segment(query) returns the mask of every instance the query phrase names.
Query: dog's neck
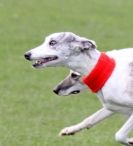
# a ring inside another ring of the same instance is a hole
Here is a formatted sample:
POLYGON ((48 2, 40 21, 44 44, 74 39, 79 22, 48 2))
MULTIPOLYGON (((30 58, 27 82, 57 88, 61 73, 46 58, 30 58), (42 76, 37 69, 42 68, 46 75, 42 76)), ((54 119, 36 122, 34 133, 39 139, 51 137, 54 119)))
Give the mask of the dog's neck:
POLYGON ((89 74, 96 64, 100 56, 101 52, 97 51, 99 50, 93 49, 85 53, 86 52, 81 53, 79 56, 75 56, 72 58, 71 59, 69 63, 68 62, 68 67, 74 71, 78 72, 83 76, 89 74))

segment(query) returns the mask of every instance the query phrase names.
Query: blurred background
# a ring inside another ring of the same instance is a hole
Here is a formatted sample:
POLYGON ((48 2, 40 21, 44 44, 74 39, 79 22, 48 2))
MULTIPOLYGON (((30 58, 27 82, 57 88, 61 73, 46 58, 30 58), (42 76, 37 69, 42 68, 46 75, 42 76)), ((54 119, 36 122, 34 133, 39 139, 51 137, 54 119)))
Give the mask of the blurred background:
POLYGON ((97 111, 102 106, 95 95, 87 91, 78 95, 63 97, 56 96, 52 91, 53 87, 68 74, 69 70, 64 68, 47 68, 40 70, 36 70, 31 67, 31 63, 24 59, 23 54, 30 49, 40 45, 48 34, 55 32, 67 31, 71 31, 77 34, 91 39, 96 41, 98 48, 102 51, 124 48, 133 47, 133 0, 124 1, 126 0, 81 0, 20 0, 0 0, 0 81, 0 146, 74 146, 72 145, 81 146, 100 146, 98 145, 107 146, 116 146, 120 145, 116 143, 114 137, 115 132, 119 129, 125 120, 118 115, 114 116, 89 130, 85 130, 73 136, 60 138, 58 135, 59 131, 63 128, 79 122, 91 114, 97 111))

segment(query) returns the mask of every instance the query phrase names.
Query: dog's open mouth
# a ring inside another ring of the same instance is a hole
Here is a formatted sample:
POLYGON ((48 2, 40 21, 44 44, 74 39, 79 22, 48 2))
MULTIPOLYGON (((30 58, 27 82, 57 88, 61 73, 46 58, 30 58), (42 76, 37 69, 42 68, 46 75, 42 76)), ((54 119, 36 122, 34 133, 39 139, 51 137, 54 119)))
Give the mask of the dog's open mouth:
POLYGON ((36 68, 41 66, 47 63, 58 59, 58 57, 56 56, 52 56, 50 57, 42 58, 38 60, 35 60, 37 61, 33 64, 33 68, 34 66, 36 68))

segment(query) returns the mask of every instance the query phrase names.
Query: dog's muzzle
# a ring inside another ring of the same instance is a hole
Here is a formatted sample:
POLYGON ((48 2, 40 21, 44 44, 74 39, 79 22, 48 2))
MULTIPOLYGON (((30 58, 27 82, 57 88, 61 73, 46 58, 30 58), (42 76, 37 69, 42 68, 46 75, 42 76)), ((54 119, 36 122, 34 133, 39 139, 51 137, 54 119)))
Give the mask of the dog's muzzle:
POLYGON ((53 92, 58 95, 60 90, 56 89, 53 89, 53 92))

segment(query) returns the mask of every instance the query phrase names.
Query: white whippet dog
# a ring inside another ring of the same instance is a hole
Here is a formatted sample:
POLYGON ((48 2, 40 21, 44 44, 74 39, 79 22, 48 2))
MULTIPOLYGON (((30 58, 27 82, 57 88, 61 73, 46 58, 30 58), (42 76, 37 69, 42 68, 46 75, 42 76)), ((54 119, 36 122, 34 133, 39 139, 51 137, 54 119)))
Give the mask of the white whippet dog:
MULTIPOLYGON (((63 129, 60 133, 60 135, 69 135, 75 133, 81 129, 88 128, 97 123, 110 116, 115 112, 124 114, 129 115, 129 118, 119 131, 115 135, 116 140, 125 145, 129 146, 133 146, 133 139, 128 137, 129 132, 133 129, 133 48, 124 49, 111 51, 106 52, 106 55, 115 60, 115 67, 111 75, 106 82, 99 91, 96 92, 104 107, 98 111, 91 116, 80 123, 63 129)), ((93 69, 96 65, 101 55, 101 52, 97 50, 96 43, 93 41, 83 37, 78 36, 70 32, 62 32, 60 33, 55 33, 48 36, 45 40, 43 44, 25 53, 25 58, 31 61, 33 60, 37 61, 32 65, 36 68, 40 68, 54 66, 64 66, 69 68, 76 72, 80 73, 82 77, 90 74, 93 69)))

